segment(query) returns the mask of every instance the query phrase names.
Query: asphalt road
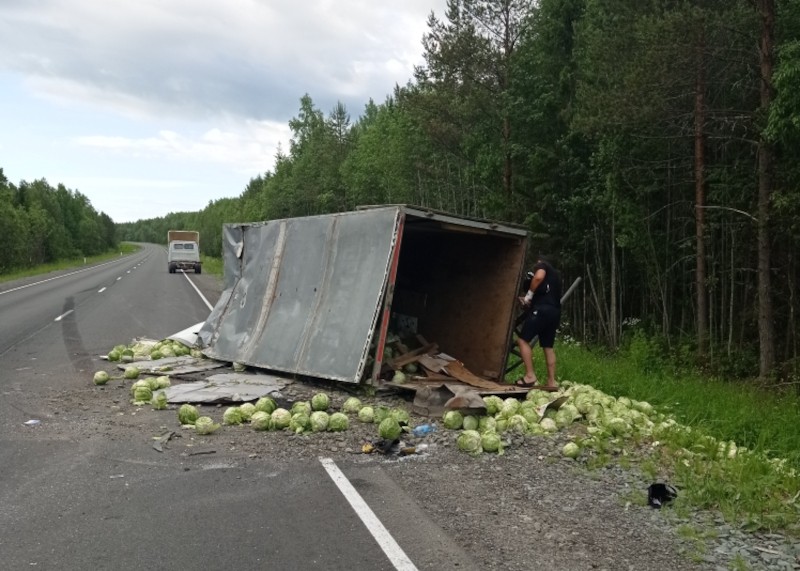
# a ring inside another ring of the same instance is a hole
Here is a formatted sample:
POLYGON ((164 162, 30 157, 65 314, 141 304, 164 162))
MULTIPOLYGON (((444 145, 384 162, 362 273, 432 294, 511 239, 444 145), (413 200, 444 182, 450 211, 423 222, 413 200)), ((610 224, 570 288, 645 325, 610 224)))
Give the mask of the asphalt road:
POLYGON ((100 359, 113 345, 139 336, 162 338, 204 320, 219 294, 218 280, 204 274, 168 274, 165 249, 147 244, 140 252, 102 265, 0 285, 0 569, 298 569, 355 570, 471 569, 472 563, 389 478, 377 465, 338 465, 317 460, 287 464, 229 454, 182 456, 154 454, 148 438, 106 434, 100 419, 109 414, 98 401, 65 400, 69 394, 85 394, 93 371, 103 367, 100 359), (37 426, 24 425, 27 420, 40 420, 37 426))

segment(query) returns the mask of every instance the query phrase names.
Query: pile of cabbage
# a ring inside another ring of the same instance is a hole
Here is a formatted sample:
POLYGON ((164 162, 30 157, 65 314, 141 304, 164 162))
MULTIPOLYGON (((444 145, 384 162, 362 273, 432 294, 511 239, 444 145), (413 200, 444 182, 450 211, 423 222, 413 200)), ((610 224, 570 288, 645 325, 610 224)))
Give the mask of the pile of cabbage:
MULTIPOLYGON (((255 403, 245 403, 241 405, 228 407, 223 411, 222 422, 215 429, 224 425, 233 426, 249 424, 256 431, 281 431, 286 430, 296 433, 342 432, 349 428, 349 418, 345 412, 355 410, 353 401, 346 401, 342 411, 334 412, 330 410, 330 397, 324 393, 315 393, 309 401, 295 401, 289 410, 279 407, 276 401, 269 397, 262 397, 255 403)), ((196 423, 199 413, 193 405, 184 404, 178 410, 179 422, 186 427, 197 427, 196 423)), ((360 406, 360 400, 356 405, 360 406)))
POLYGON ((668 429, 675 424, 674 420, 657 413, 649 403, 623 397, 615 398, 588 385, 565 382, 561 390, 556 393, 531 390, 523 401, 512 397, 504 399, 495 395, 484 397, 487 414, 483 416, 462 415, 459 411, 448 411, 444 414, 442 424, 448 429, 461 431, 456 440, 458 449, 473 455, 488 452, 502 453, 503 442, 499 435, 513 434, 524 435, 543 435, 555 433, 577 422, 586 423, 586 436, 566 444, 562 450, 562 455, 576 459, 583 449, 588 447, 597 448, 620 444, 625 438, 647 437, 668 429), (561 396, 567 399, 558 410, 546 409, 549 403, 561 396))
POLYGON ((191 349, 179 341, 166 339, 160 341, 139 339, 128 345, 116 345, 107 355, 108 361, 127 363, 144 360, 157 360, 168 357, 176 357, 188 355, 197 358, 201 358, 202 354, 199 349, 191 349))

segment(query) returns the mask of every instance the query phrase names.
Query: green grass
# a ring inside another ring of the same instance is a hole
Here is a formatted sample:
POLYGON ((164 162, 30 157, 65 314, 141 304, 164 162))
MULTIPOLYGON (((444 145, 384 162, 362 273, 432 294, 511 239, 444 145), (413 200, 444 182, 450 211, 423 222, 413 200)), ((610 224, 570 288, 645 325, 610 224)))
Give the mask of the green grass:
POLYGON ((222 276, 224 267, 222 259, 201 254, 202 267, 204 273, 208 273, 213 275, 222 276))
POLYGON ((118 248, 96 256, 73 258, 47 264, 38 265, 33 267, 0 274, 0 283, 28 277, 40 275, 55 271, 74 269, 89 265, 98 263, 137 251, 141 248, 134 244, 122 242, 118 248))
MULTIPOLYGON (((653 480, 667 480, 679 487, 679 498, 674 504, 675 513, 701 508, 718 511, 729 521, 750 529, 783 530, 793 535, 800 535, 800 432, 800 395, 749 382, 706 377, 686 367, 681 369, 659 354, 655 344, 640 339, 614 355, 591 350, 574 343, 560 343, 557 347, 557 381, 587 384, 616 397, 624 396, 651 403, 659 413, 671 416, 682 426, 658 436, 660 443, 651 447, 653 442, 628 442, 625 448, 647 450, 635 461, 643 476, 653 480), (721 441, 734 441, 740 452, 731 458, 718 451, 721 441)), ((587 464, 592 469, 611 462, 619 464, 620 458, 601 444, 587 464)), ((534 354, 537 371, 543 374, 542 350, 536 348, 534 354)), ((507 379, 519 378, 521 366, 507 375, 507 379)))

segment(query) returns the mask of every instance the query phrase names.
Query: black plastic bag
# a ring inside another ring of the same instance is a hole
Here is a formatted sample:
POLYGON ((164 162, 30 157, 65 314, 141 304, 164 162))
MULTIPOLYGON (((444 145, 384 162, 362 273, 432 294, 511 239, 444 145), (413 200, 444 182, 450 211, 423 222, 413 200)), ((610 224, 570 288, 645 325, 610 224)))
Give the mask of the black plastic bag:
POLYGON ((677 497, 677 492, 674 487, 664 483, 654 483, 649 486, 648 491, 648 504, 655 509, 660 509, 662 505, 671 501, 677 497))

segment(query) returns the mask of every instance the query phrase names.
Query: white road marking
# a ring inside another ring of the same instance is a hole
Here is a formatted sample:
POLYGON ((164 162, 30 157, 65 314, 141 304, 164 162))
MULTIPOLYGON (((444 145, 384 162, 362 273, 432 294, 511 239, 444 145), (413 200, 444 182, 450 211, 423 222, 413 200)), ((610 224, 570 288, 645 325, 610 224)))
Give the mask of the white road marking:
POLYGON ((209 310, 213 310, 213 307, 202 293, 192 281, 184 271, 183 274, 195 290, 206 305, 209 310))
POLYGON ((102 293, 108 288, 104 287, 97 291, 99 292, 96 293, 102 293))
POLYGON ((122 278, 121 276, 117 278, 116 281, 120 281, 122 278))
POLYGON ((339 468, 331 458, 319 458, 320 462, 336 485, 377 542, 392 564, 399 571, 417 571, 416 567, 404 552, 339 468))
POLYGON ((71 272, 25 285, 9 289, 4 291, 0 291, 0 295, 2 295, 31 287, 66 277, 87 271, 99 268, 112 263, 116 263, 119 261, 115 259, 115 260, 87 268, 71 272))
POLYGON ((54 321, 60 321, 65 317, 70 314, 73 313, 74 310, 71 309, 55 318, 54 321))

